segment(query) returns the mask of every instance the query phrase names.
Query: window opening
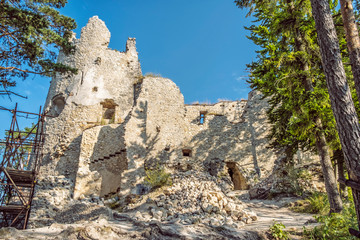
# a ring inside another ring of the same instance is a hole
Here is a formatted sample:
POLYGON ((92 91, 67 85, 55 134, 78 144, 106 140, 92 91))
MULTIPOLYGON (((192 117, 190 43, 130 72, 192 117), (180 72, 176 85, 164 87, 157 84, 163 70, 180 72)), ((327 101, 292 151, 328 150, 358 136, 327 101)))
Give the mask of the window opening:
POLYGON ((205 116, 207 112, 205 111, 201 111, 200 114, 200 118, 199 122, 200 124, 204 124, 205 120, 205 116))
POLYGON ((182 149, 183 156, 187 157, 191 157, 192 155, 192 150, 190 149, 182 149))
POLYGON ((53 105, 52 107, 53 109, 51 113, 51 115, 53 115, 55 117, 59 116, 60 114, 63 110, 65 106, 65 98, 61 95, 57 95, 59 96, 55 96, 52 101, 53 105))
POLYGON ((119 105, 115 104, 113 99, 105 99, 101 104, 103 108, 103 119, 107 119, 113 121, 114 121, 115 113, 115 107, 119 105))

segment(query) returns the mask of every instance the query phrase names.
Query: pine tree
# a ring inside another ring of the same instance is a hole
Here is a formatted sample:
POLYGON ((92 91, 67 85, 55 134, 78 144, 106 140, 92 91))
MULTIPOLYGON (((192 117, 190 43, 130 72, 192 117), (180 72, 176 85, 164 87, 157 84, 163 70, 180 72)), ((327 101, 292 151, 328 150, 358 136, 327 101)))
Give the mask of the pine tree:
MULTIPOLYGON (((332 110, 333 110, 345 160, 350 179, 358 183, 360 182, 360 162, 359 158, 360 154, 360 127, 358 118, 347 81, 341 57, 339 44, 328 1, 324 0, 311 0, 312 10, 316 24, 316 28, 322 57, 322 63, 326 77, 327 85, 330 95, 332 110)), ((353 196, 359 224, 360 228, 360 191, 353 187, 353 196)))
POLYGON ((270 99, 270 108, 268 112, 269 119, 273 124, 271 137, 274 147, 285 147, 287 151, 293 153, 300 148, 317 151, 320 157, 325 180, 325 184, 332 212, 338 212, 342 210, 342 205, 330 157, 329 143, 335 148, 338 144, 334 119, 331 111, 326 88, 324 75, 321 68, 321 60, 315 34, 315 25, 311 15, 310 1, 289 0, 287 1, 272 1, 268 2, 258 1, 235 1, 239 7, 253 7, 253 14, 258 24, 248 28, 251 32, 250 39, 262 49, 258 51, 258 60, 248 65, 251 71, 251 87, 259 90, 270 99))
POLYGON ((8 88, 16 85, 16 81, 27 78, 31 74, 39 74, 45 76, 52 76, 56 73, 75 73, 77 70, 67 66, 56 62, 56 58, 57 52, 61 49, 65 54, 69 54, 73 51, 74 47, 69 40, 72 35, 71 30, 76 29, 76 24, 74 20, 68 17, 61 15, 57 9, 64 7, 67 2, 66 0, 0 0, 0 78, 1 88, 0 93, 8 93, 8 88))
POLYGON ((341 7, 341 11, 346 38, 347 45, 349 53, 349 56, 355 83, 355 87, 357 94, 357 98, 360 99, 360 39, 354 12, 353 6, 351 0, 340 0, 341 7))

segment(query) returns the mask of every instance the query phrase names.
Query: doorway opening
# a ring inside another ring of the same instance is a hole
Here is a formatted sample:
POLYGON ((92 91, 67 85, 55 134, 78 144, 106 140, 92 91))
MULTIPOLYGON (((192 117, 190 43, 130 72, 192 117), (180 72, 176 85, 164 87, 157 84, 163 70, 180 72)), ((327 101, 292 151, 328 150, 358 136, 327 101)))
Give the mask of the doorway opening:
POLYGON ((228 169, 228 172, 232 181, 234 186, 234 190, 245 190, 249 189, 249 186, 246 179, 243 175, 239 169, 236 164, 236 162, 227 162, 226 165, 228 169))

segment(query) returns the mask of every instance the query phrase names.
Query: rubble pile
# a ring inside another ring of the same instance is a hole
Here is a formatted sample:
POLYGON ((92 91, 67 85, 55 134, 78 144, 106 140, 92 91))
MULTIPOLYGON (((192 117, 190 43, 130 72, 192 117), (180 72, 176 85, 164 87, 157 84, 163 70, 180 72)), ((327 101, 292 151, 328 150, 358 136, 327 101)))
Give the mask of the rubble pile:
POLYGON ((257 220, 256 214, 250 210, 246 209, 246 205, 234 197, 228 197, 224 191, 219 186, 217 182, 217 178, 201 172, 194 173, 178 173, 173 175, 173 182, 172 186, 163 188, 153 193, 147 195, 143 195, 141 199, 136 203, 128 205, 125 209, 126 212, 136 210, 134 216, 137 220, 148 221, 155 220, 163 222, 178 222, 184 224, 195 224, 202 223, 217 226, 228 225, 236 228, 257 220))

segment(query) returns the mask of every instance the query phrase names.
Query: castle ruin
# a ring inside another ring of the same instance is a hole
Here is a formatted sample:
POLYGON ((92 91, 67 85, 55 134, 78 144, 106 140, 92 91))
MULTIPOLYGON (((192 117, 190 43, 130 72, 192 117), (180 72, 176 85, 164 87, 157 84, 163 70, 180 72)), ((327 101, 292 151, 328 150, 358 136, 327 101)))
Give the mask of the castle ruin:
POLYGON ((266 119, 267 102, 258 94, 251 92, 248 100, 234 101, 222 101, 215 104, 184 104, 184 98, 179 89, 170 79, 153 76, 143 76, 140 65, 134 39, 128 38, 125 52, 109 49, 110 33, 104 22, 95 16, 90 19, 87 25, 83 28, 79 39, 73 39, 76 49, 74 55, 68 56, 60 53, 58 61, 78 69, 78 73, 72 76, 58 75, 52 80, 44 109, 53 117, 47 117, 45 125, 46 139, 44 147, 44 156, 41 165, 30 217, 30 225, 34 227, 51 223, 57 212, 74 199, 103 199, 116 195, 121 199, 130 194, 141 194, 144 190, 142 185, 146 167, 164 166, 170 172, 204 171, 215 177, 220 168, 225 168, 232 181, 232 188, 236 190, 247 189, 254 183, 254 179, 261 179, 271 174, 277 156, 275 152, 267 147, 267 135, 270 129, 266 119))

